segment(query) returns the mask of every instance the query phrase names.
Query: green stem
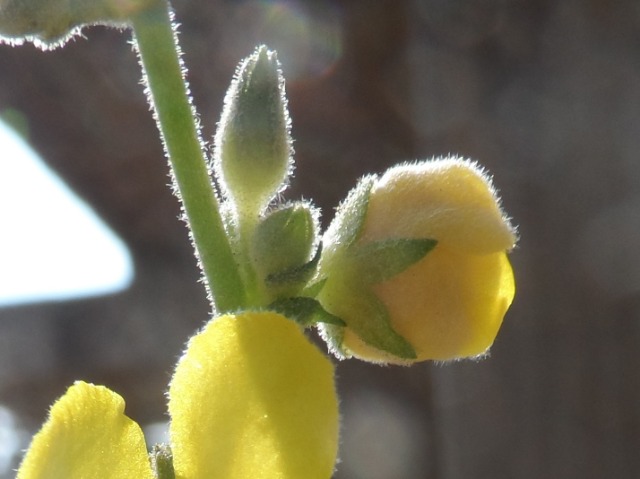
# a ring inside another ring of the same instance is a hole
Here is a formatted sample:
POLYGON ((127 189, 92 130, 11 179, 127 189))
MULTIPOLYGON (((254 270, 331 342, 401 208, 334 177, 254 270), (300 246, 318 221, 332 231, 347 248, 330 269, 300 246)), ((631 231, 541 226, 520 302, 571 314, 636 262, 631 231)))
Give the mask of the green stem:
POLYGON ((169 6, 166 0, 158 0, 153 7, 135 16, 132 20, 133 33, 143 70, 143 77, 148 89, 149 100, 154 109, 156 119, 172 169, 176 191, 182 202, 191 232, 195 249, 208 286, 208 292, 215 311, 220 313, 241 309, 246 303, 243 283, 221 218, 219 202, 210 177, 193 107, 190 102, 188 90, 179 55, 177 40, 172 24, 169 6))
POLYGON ((249 305, 262 307, 268 304, 265 293, 261 287, 262 282, 260 281, 252 259, 251 250, 251 245, 257 224, 257 219, 258 215, 248 214, 243 214, 243 212, 238 212, 238 218, 239 254, 244 274, 245 292, 249 305))
POLYGON ((173 464, 173 457, 171 447, 165 444, 157 444, 154 445, 150 454, 150 458, 153 470, 157 479, 175 479, 175 470, 173 464))

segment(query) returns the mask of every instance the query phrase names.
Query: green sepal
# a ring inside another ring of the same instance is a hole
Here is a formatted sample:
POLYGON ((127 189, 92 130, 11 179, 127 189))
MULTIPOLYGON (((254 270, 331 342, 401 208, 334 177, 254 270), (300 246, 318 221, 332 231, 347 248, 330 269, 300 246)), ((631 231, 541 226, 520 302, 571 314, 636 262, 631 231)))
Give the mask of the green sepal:
POLYGON ((360 246, 352 247, 348 257, 351 267, 364 282, 371 284, 383 282, 400 273, 420 260, 436 246, 437 241, 432 239, 393 239, 373 242, 360 246))
POLYGON ((324 287, 326 283, 328 278, 325 277, 305 287, 302 292, 302 296, 314 298, 321 292, 324 287))
POLYGON ((349 359, 351 356, 349 352, 344 350, 342 345, 345 332, 345 327, 337 326, 325 323, 320 325, 318 329, 320 336, 327 344, 330 352, 339 360, 349 359))
POLYGON ((253 238, 252 254, 259 270, 266 276, 273 276, 293 270, 303 267, 309 262, 309 258, 314 243, 317 229, 315 217, 315 213, 310 205, 302 202, 296 202, 269 213, 257 226, 253 238))
MULTIPOLYGON (((396 357, 408 360, 415 359, 417 356, 414 348, 406 339, 393 329, 387 309, 367 285, 356 288, 345 286, 357 284, 348 273, 344 272, 338 277, 329 279, 320 296, 323 303, 329 299, 329 304, 325 304, 329 310, 337 314, 346 320, 348 328, 363 341, 372 347, 396 357)), ((350 352, 342 346, 343 328, 322 326, 321 329, 322 336, 329 344, 333 352, 339 356, 350 357, 350 352)))
POLYGON ((339 326, 346 326, 346 323, 338 317, 326 311, 317 300, 307 297, 295 297, 277 300, 269 306, 270 310, 277 312, 305 327, 320 323, 326 323, 339 326))
POLYGON ((392 328, 387 310, 377 297, 369 290, 352 291, 341 299, 341 310, 357 311, 357 314, 350 315, 348 326, 354 332, 366 343, 380 350, 402 359, 416 359, 417 355, 412 345, 392 328))
POLYGON ((367 210, 371 191, 376 177, 371 174, 362 178, 354 189, 350 192, 345 200, 341 203, 336 212, 336 215, 330 226, 330 234, 331 242, 338 245, 342 248, 347 248, 355 242, 359 237, 362 231, 367 210))
POLYGON ((175 479, 175 473, 173 463, 173 455, 170 446, 165 444, 155 444, 150 454, 151 465, 156 478, 161 479, 175 479))
POLYGON ((319 228, 318 212, 310 203, 296 202, 281 207, 261 219, 252 236, 251 255, 257 278, 269 299, 263 304, 267 304, 277 298, 298 296, 309 280, 315 275, 321 254, 321 248, 318 244, 317 232, 319 228), (318 245, 315 252, 313 252, 314 245, 318 245))
POLYGON ((303 265, 283 270, 266 276, 265 281, 266 285, 270 288, 274 288, 290 286, 294 286, 306 284, 315 272, 321 256, 322 248, 322 244, 319 244, 316 253, 312 259, 303 265))

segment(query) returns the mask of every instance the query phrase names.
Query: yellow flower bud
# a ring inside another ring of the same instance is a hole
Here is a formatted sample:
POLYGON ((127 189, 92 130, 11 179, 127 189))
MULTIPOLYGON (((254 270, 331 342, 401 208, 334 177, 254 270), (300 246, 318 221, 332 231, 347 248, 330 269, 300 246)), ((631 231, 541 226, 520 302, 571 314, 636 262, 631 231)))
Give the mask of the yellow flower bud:
MULTIPOLYGON (((355 242, 355 247, 397 239, 431 239, 437 242, 434 248, 408 268, 367 287, 386 310, 389 327, 414 348, 416 358, 399 357, 364 340, 368 320, 356 306, 360 303, 349 296, 358 295, 367 279, 365 275, 349 274, 351 284, 346 284, 329 270, 322 271, 327 277, 327 285, 317 298, 327 310, 343 319, 348 327, 338 331, 335 326, 324 326, 324 333, 341 352, 374 362, 406 363, 415 360, 446 360, 483 355, 492 344, 515 293, 513 273, 506 254, 516 243, 516 233, 501 208, 499 199, 489 177, 474 163, 456 157, 396 166, 374 181, 370 190, 365 215, 355 242)), ((332 244, 332 235, 336 235, 336 228, 330 228, 325 239, 328 249, 339 250, 341 246, 332 244)))

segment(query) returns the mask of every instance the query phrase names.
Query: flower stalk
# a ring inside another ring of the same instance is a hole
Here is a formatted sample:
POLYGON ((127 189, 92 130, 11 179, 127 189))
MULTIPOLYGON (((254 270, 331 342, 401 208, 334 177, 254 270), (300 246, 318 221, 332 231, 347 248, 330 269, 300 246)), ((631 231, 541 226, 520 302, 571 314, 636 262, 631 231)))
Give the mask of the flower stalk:
POLYGON ((210 177, 194 110, 190 100, 168 3, 163 0, 158 0, 153 7, 134 16, 131 21, 136 46, 140 59, 147 91, 171 166, 175 192, 181 200, 186 218, 190 228, 194 248, 204 275, 210 299, 215 311, 221 313, 237 310, 245 306, 245 289, 221 218, 219 201, 210 177))

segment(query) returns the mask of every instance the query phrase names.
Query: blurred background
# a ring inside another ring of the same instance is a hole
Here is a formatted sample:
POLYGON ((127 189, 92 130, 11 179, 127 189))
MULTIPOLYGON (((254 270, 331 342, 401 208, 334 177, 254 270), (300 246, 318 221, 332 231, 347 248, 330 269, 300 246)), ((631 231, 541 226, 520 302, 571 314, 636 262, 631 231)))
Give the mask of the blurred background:
MULTIPOLYGON (((397 162, 454 153, 480 161, 493 175, 505 207, 519 227, 521 241, 512 256, 519 290, 489 359, 448 364, 421 364, 408 368, 374 366, 352 360, 337 364, 343 419, 342 446, 335 479, 439 479, 640 478, 640 402, 640 161, 640 4, 634 0, 430 0, 256 1, 174 0, 190 82, 207 140, 212 137, 236 63, 262 42, 279 51, 287 83, 298 167, 287 198, 310 198, 323 209, 325 225, 332 219, 333 209, 364 172, 380 172, 397 162)), ((24 198, 6 198, 0 225, 3 304, 0 308, 0 478, 10 478, 30 435, 44 421, 49 406, 75 378, 107 385, 126 398, 128 414, 142 424, 151 437, 161 439, 167 418, 164 391, 186 338, 206 321, 209 310, 176 200, 169 191, 168 167, 140 83, 140 71, 126 33, 95 27, 59 51, 41 52, 29 45, 15 48, 0 45, 0 115, 88 206, 82 211, 107 225, 122 243, 103 247, 70 229, 67 210, 52 211, 39 186, 24 198), (56 287, 71 272, 82 291, 64 290, 63 296, 7 294, 21 274, 56 287), (96 289, 85 288, 99 272, 98 260, 118 267, 112 282, 96 289), (17 208, 36 199, 28 215, 17 208), (78 254, 62 257, 65 244, 78 254), (47 258, 67 258, 48 267, 47 258), (86 266, 72 272, 71 262, 86 266)), ((17 160, 8 146, 0 146, 2 191, 18 184, 10 170, 17 160)), ((34 186, 28 180, 17 192, 34 186)))

